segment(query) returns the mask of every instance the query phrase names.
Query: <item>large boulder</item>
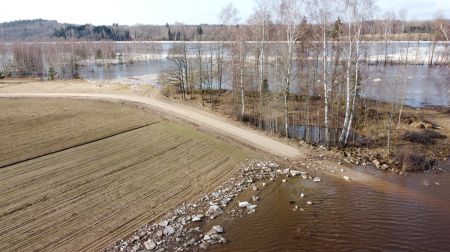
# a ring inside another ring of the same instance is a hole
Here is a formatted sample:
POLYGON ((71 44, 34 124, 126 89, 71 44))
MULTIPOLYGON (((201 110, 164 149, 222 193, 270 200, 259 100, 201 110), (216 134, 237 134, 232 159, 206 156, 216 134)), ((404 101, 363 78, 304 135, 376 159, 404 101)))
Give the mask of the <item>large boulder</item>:
POLYGON ((211 217, 209 218, 213 219, 222 214, 223 212, 223 210, 217 205, 212 205, 208 210, 207 209, 206 216, 211 217))

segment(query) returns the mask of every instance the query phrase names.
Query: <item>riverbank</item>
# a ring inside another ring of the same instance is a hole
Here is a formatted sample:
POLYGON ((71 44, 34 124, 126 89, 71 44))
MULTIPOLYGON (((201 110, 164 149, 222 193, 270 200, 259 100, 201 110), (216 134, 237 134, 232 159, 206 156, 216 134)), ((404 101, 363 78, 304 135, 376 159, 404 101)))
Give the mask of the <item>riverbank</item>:
MULTIPOLYGON (((246 165, 240 168, 239 172, 213 191, 192 202, 186 202, 178 206, 168 214, 156 222, 144 225, 128 237, 107 248, 106 251, 138 251, 143 249, 147 251, 196 251, 200 249, 217 248, 217 244, 224 244, 228 241, 223 235, 230 231, 223 228, 224 224, 234 220, 239 220, 258 211, 259 205, 265 203, 261 195, 266 195, 268 188, 272 188, 281 183, 286 184, 289 179, 300 178, 309 183, 323 183, 323 179, 320 178, 317 171, 312 171, 312 167, 304 167, 299 169, 291 168, 286 165, 281 165, 272 161, 262 161, 252 160, 246 165)), ((303 202, 291 202, 292 211, 304 212, 306 208, 314 208, 314 202, 307 199, 310 198, 302 193, 296 196, 303 202)), ((339 173, 344 174, 344 170, 339 173)), ((314 159, 306 159, 311 161, 314 159)))

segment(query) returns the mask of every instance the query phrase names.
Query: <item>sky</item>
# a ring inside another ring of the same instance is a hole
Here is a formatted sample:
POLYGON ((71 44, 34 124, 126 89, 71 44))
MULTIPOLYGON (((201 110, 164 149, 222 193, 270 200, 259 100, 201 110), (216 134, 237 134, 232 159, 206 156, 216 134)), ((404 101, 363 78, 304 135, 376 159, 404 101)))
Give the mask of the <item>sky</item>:
MULTIPOLYGON (((226 4, 233 3, 239 9, 241 20, 245 22, 253 11, 256 0, 78 0, 74 1, 60 0, 6 0, 1 5, 0 22, 17 20, 41 18, 51 20, 55 20, 64 23, 84 24, 88 23, 98 25, 102 24, 109 25, 113 23, 118 23, 122 25, 147 24, 162 24, 180 22, 191 24, 200 24, 204 23, 215 24, 219 23, 219 13, 226 4)), ((446 17, 450 19, 450 0, 378 0, 379 13, 406 10, 408 19, 432 19, 436 11, 440 10, 446 17)))

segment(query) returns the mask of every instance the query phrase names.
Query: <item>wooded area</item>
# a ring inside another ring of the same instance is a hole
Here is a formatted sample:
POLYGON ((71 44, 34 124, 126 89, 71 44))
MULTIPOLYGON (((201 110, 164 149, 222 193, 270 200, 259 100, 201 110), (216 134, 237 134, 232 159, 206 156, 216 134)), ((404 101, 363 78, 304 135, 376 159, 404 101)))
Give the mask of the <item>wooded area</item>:
POLYGON ((255 11, 247 25, 240 25, 239 11, 232 5, 225 6, 220 16, 224 26, 218 42, 212 45, 196 44, 194 49, 188 48, 187 43, 176 44, 169 54, 170 68, 160 75, 160 82, 165 84, 167 97, 174 91, 181 93, 182 99, 194 99, 196 94, 201 94, 202 104, 208 103, 213 107, 218 104, 232 104, 226 112, 235 118, 252 124, 267 131, 287 137, 297 135, 298 125, 306 127, 301 138, 310 139, 309 134, 323 135, 325 145, 332 144, 344 146, 358 137, 351 130, 367 128, 373 119, 379 118, 379 125, 386 134, 386 144, 389 150, 392 130, 399 127, 402 115, 405 93, 408 87, 407 66, 416 64, 441 65, 448 67, 449 61, 448 38, 449 22, 441 18, 433 21, 429 30, 432 42, 426 44, 430 49, 428 54, 419 53, 420 38, 400 44, 394 41, 400 31, 411 30, 404 13, 386 15, 386 20, 373 22, 375 7, 372 0, 338 1, 315 1, 307 3, 295 0, 282 0, 273 5, 273 1, 259 0, 255 11), (387 103, 381 103, 361 97, 363 86, 389 86, 394 98, 387 103), (405 78, 377 79, 370 66, 401 66, 405 78), (438 40, 448 41, 437 55, 435 48, 438 40), (383 55, 374 55, 374 47, 382 51, 383 55), (224 83, 228 83, 229 90, 223 90, 224 83))

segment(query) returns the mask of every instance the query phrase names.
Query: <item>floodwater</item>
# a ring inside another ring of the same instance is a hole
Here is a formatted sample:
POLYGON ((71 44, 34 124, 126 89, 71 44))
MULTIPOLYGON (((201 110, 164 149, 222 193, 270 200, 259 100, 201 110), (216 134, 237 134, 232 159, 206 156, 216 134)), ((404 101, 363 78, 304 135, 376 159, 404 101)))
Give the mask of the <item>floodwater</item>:
MULTIPOLYGON (((430 67, 426 64, 420 65, 409 65, 405 67, 400 65, 383 65, 369 66, 362 70, 363 79, 362 80, 361 93, 363 97, 371 98, 379 100, 400 102, 404 95, 404 104, 414 107, 437 106, 450 106, 450 69, 447 65, 443 65, 430 67)), ((89 80, 110 80, 126 78, 134 78, 144 76, 153 76, 152 80, 155 82, 157 75, 169 67, 169 64, 166 58, 170 49, 175 44, 169 43, 162 43, 159 55, 160 60, 138 61, 133 64, 119 64, 101 65, 93 64, 80 66, 78 73, 80 77, 89 80)), ((198 44, 188 44, 188 50, 193 57, 198 44)), ((212 47, 212 44, 203 44, 204 55, 208 53, 207 48, 212 47)), ((142 84, 154 84, 143 78, 142 84)), ((230 83, 224 83, 224 88, 231 87, 230 83)), ((427 48, 430 47, 424 42, 421 47, 427 48)), ((401 51, 401 46, 394 47, 401 51)), ((119 46, 117 52, 122 52, 119 46)), ((376 49, 374 53, 381 54, 376 49)))
POLYGON ((342 179, 329 177, 323 178, 326 182, 316 183, 309 180, 291 179, 285 184, 277 182, 262 193, 261 200, 256 213, 236 219, 224 224, 226 244, 216 247, 211 251, 450 251, 450 161, 444 168, 445 172, 440 174, 411 174, 404 176, 379 171, 371 167, 354 167, 372 177, 363 183, 353 182, 346 182, 342 179), (308 206, 306 201, 312 201, 314 205, 308 206), (301 191, 305 193, 305 198, 300 198, 301 191), (293 211, 295 205, 299 205, 299 210, 293 211))
MULTIPOLYGON (((330 128, 329 131, 329 139, 328 144, 326 140, 325 128, 316 126, 294 125, 289 126, 289 137, 292 138, 301 139, 313 143, 321 145, 334 146, 338 146, 340 136, 342 129, 330 128)), ((366 143, 366 139, 362 137, 351 131, 350 130, 348 139, 349 143, 362 144, 366 143)))
POLYGON ((400 102, 404 94, 404 104, 412 107, 435 106, 450 106, 450 70, 449 66, 436 66, 430 67, 423 65, 410 65, 406 67, 397 65, 398 66, 369 66, 368 71, 371 77, 363 83, 363 96, 373 98, 378 100, 400 102))
POLYGON ((78 73, 81 78, 89 80, 110 80, 126 78, 130 78, 149 75, 157 75, 167 67, 165 63, 167 61, 159 60, 150 61, 138 62, 131 64, 100 65, 94 64, 80 67, 78 73))

